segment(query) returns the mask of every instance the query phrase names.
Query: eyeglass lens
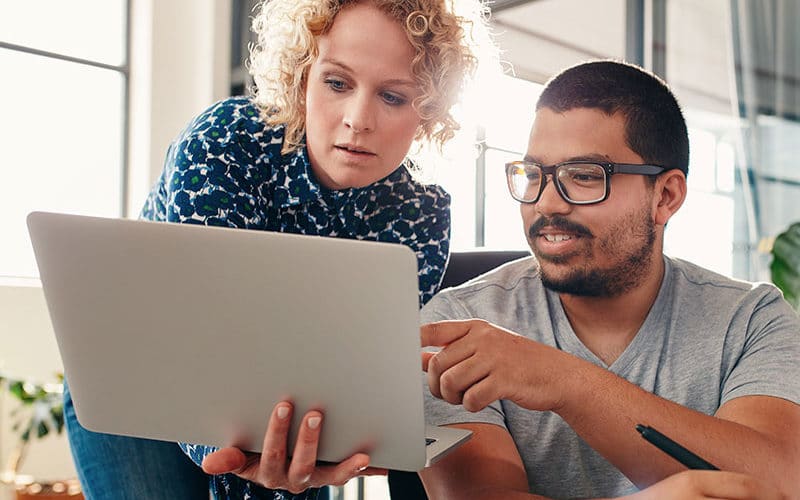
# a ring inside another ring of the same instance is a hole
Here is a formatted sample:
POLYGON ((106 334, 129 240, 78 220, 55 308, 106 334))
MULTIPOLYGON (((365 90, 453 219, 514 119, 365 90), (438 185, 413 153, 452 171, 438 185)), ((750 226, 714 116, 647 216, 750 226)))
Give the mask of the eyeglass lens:
MULTIPOLYGON (((578 202, 590 202, 602 199, 605 195, 607 174, 601 165, 587 163, 559 165, 556 169, 554 177, 564 195, 569 201, 578 202)), ((513 192, 514 197, 521 201, 530 202, 537 201, 542 190, 541 184, 544 176, 540 167, 529 164, 525 165, 519 164, 509 170, 509 185, 513 192)))

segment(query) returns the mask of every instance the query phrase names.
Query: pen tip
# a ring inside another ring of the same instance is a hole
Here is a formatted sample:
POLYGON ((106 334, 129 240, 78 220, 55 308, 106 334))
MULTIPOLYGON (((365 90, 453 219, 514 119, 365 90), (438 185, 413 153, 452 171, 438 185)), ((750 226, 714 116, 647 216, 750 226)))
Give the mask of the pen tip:
POLYGON ((636 424, 636 426, 635 427, 638 432, 644 432, 646 429, 646 427, 641 424, 636 424))

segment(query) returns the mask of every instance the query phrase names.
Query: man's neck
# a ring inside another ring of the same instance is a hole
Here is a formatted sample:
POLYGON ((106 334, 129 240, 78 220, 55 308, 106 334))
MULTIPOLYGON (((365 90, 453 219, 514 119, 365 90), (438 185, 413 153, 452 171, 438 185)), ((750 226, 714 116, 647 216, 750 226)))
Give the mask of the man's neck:
POLYGON ((639 331, 658 295, 664 275, 664 261, 660 254, 654 257, 651 271, 639 285, 621 295, 612 297, 586 297, 564 294, 559 295, 567 317, 575 333, 584 345, 608 365, 612 364, 624 351, 639 331))

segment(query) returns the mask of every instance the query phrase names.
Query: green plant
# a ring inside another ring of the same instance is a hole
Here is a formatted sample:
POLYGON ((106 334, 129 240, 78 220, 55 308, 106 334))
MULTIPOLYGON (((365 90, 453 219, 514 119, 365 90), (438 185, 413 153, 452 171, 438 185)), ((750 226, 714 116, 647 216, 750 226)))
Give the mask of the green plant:
POLYGON ((20 405, 12 410, 10 414, 12 421, 12 430, 18 434, 19 441, 7 463, 7 471, 16 474, 24 459, 27 448, 32 438, 42 438, 54 431, 60 435, 64 428, 64 421, 62 395, 63 387, 63 375, 57 374, 58 383, 40 384, 12 378, 0 374, 0 386, 20 401, 20 405))
POLYGON ((800 222, 791 224, 788 229, 776 237, 772 247, 772 262, 770 266, 772 280, 783 292, 784 296, 794 309, 800 311, 800 222))

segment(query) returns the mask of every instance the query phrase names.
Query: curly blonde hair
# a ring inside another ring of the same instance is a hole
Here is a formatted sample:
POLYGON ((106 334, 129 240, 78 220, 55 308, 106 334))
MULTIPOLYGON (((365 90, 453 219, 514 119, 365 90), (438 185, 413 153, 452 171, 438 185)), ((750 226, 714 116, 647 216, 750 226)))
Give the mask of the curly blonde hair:
POLYGON ((481 0, 266 0, 260 6, 253 21, 253 30, 257 35, 257 42, 250 47, 249 70, 256 85, 255 100, 265 121, 272 126, 285 124, 284 155, 301 145, 305 131, 305 84, 310 67, 318 55, 317 38, 329 31, 338 12, 349 5, 369 2, 400 23, 415 51, 411 71, 422 92, 412 103, 422 119, 415 140, 427 140, 441 148, 460 128, 450 111, 458 100, 467 82, 474 74, 477 67, 479 47, 488 43, 487 16, 488 10, 481 0))

